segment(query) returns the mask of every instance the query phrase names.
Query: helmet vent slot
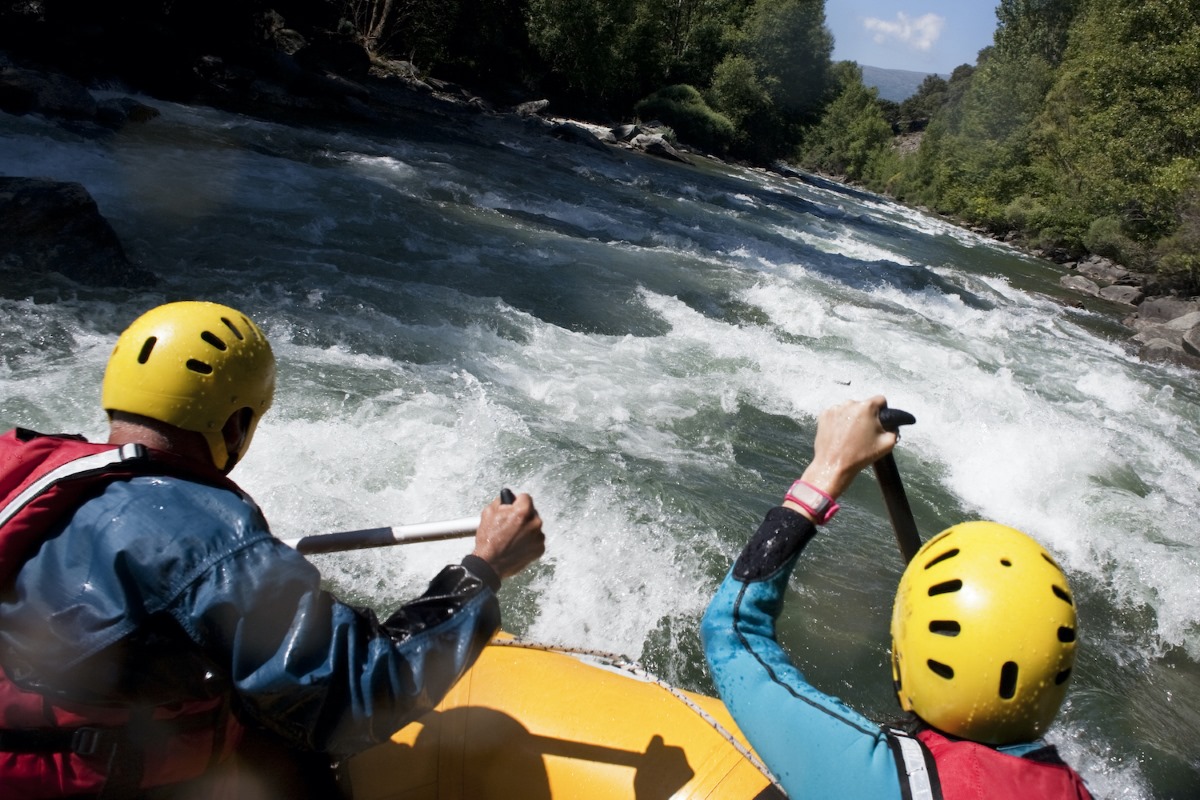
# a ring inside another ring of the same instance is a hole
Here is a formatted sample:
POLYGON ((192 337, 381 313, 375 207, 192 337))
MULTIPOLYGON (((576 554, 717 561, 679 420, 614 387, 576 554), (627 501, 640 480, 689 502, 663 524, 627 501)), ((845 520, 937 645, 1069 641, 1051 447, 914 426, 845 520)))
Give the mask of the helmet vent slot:
POLYGON ((1069 605, 1073 605, 1072 599, 1069 593, 1065 590, 1057 585, 1052 585, 1052 589, 1055 595, 1069 605))
POLYGON ((1074 642, 1076 639, 1076 632, 1072 627, 1060 626, 1058 629, 1058 638, 1060 642, 1067 643, 1074 642))
POLYGON ((959 549, 955 548, 940 554, 925 564, 924 568, 929 569, 935 565, 953 557, 959 554, 959 549))
POLYGON ((932 672, 945 679, 951 679, 955 676, 953 668, 946 664, 930 659, 928 659, 926 664, 932 672))
POLYGON ((1000 561, 1001 565, 1005 567, 1012 567, 1012 561, 1007 558, 1002 558, 1000 561))
POLYGON ((1069 678, 1071 674, 1071 669, 1069 668, 1058 673, 1055 678, 1055 685, 1061 685, 1066 682, 1069 678))
POLYGON ((956 592, 962 588, 962 581, 958 579, 944 582, 931 586, 928 590, 928 595, 931 596, 956 592))
POLYGON ((929 628, 930 632, 935 634, 952 637, 959 635, 961 631, 961 626, 957 621, 949 620, 934 620, 929 623, 929 628))
POLYGON ((212 366, 204 362, 194 359, 189 359, 186 363, 187 369, 205 375, 212 374, 213 370, 212 366))
MULTIPOLYGON (((244 337, 238 328, 227 318, 221 316, 221 321, 226 325, 238 340, 244 340, 244 337)), ((247 324, 248 328, 252 327, 247 324)))
POLYGON ((137 358, 138 364, 146 364, 157 342, 157 337, 150 336, 146 339, 137 358))
POLYGON ((999 692, 1001 698, 1008 700, 1013 698, 1016 693, 1019 669, 1015 662, 1007 661, 1001 668, 999 692))
POLYGON ((225 351, 229 348, 224 341, 214 334, 208 331, 201 332, 201 339, 212 346, 221 351, 225 351))

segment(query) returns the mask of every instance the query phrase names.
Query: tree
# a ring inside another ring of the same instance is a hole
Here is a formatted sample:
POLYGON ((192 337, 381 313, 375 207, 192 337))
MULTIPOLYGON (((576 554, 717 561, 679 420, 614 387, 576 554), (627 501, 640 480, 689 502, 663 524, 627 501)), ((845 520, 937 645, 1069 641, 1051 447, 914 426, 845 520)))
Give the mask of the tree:
POLYGON ((898 125, 903 132, 917 132, 925 129, 934 115, 947 101, 949 89, 948 82, 935 73, 926 77, 916 92, 901 103, 898 110, 898 125))
POLYGON ((1178 224, 1182 199, 1192 186, 1200 164, 1200 93, 1197 89, 1196 66, 1200 61, 1200 7, 1186 0, 1091 0, 1071 34, 1071 43, 1039 121, 1038 143, 1046 169, 1071 189, 1085 221, 1111 215, 1121 220, 1124 234, 1144 243, 1169 234, 1178 224))
POLYGON ((557 75, 566 88, 596 102, 607 103, 627 91, 630 84, 628 65, 622 60, 622 45, 635 19, 636 8, 632 0, 529 0, 527 24, 530 42, 557 75))
POLYGON ((448 31, 458 17, 458 6, 456 0, 436 5, 426 0, 345 0, 345 18, 351 21, 360 41, 369 52, 398 54, 410 60, 418 60, 427 65, 437 62, 444 56, 448 31))
POLYGON ((698 90, 686 84, 679 84, 662 88, 636 104, 637 113, 644 119, 658 119, 670 126, 681 141, 713 152, 726 153, 734 138, 734 127, 729 118, 713 110, 706 102, 698 90))
POLYGON ((1000 0, 996 13, 999 24, 994 37, 996 48, 1008 57, 1021 58, 1036 56, 1055 66, 1060 63, 1066 52, 1070 28, 1087 0, 1000 0))
POLYGON ((822 121, 806 135, 801 160, 802 164, 811 169, 845 176, 851 179, 862 179, 866 174, 868 166, 878 153, 891 145, 892 129, 885 119, 877 102, 877 90, 863 86, 861 69, 854 62, 843 62, 836 67, 842 88, 841 94, 826 108, 822 121))
POLYGON ((825 25, 824 0, 759 0, 751 7, 740 33, 739 51, 756 63, 760 75, 769 77, 769 82, 764 82, 774 105, 790 120, 803 124, 815 124, 835 87, 831 58, 834 38, 825 25))

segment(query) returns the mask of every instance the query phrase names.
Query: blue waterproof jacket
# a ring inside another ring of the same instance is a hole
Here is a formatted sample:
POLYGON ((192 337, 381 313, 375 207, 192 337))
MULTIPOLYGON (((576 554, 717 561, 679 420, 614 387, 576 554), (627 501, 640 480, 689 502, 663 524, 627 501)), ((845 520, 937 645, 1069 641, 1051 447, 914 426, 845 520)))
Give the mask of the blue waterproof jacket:
MULTIPOLYGON (((895 740, 879 725, 835 698, 812 687, 776 641, 775 622, 782 610, 787 582, 803 549, 817 529, 806 517, 784 507, 772 508, 727 575, 707 609, 700 629, 707 658, 721 697, 747 738, 790 797, 896 800, 907 796, 907 778, 903 793, 895 740)), ((1038 742, 996 749, 1008 755, 1020 756, 1045 746, 1038 742)))
POLYGON ((275 732, 296 747, 343 755, 356 753, 382 740, 435 705, 472 662, 499 627, 498 578, 486 563, 472 556, 436 575, 425 594, 381 622, 371 610, 346 605, 321 589, 319 572, 299 554, 274 538, 256 505, 232 491, 172 477, 138 477, 111 483, 58 526, 21 569, 14 584, 0 596, 0 662, 21 688, 76 702, 100 704, 157 704, 227 693, 239 718, 275 732))

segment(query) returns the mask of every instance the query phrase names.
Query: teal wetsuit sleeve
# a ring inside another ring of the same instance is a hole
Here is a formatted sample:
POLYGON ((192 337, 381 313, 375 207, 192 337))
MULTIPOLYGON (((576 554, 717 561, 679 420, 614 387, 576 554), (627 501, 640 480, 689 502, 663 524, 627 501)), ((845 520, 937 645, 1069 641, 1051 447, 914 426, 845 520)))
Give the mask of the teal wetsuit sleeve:
POLYGON ((793 800, 806 797, 887 800, 901 797, 897 767, 885 734, 878 725, 838 700, 815 689, 792 663, 775 639, 775 622, 782 609, 786 584, 802 549, 816 531, 811 522, 787 508, 772 509, 719 588, 705 614, 701 630, 706 656, 721 696, 741 730, 793 800))

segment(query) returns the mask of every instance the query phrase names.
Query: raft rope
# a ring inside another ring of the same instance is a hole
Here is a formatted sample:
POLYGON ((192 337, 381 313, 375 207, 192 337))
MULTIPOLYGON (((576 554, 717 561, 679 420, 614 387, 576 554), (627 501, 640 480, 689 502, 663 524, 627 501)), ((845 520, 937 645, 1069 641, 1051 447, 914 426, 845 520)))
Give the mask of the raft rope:
POLYGON ((783 788, 767 767, 755 753, 740 742, 731 732, 709 713, 682 691, 660 679, 626 656, 597 650, 539 643, 522 640, 518 638, 498 639, 491 640, 490 645, 513 647, 563 653, 569 655, 581 655, 604 661, 611 667, 628 673, 643 681, 655 684, 672 695, 695 713, 711 727, 767 778, 769 782, 783 793, 783 788))

